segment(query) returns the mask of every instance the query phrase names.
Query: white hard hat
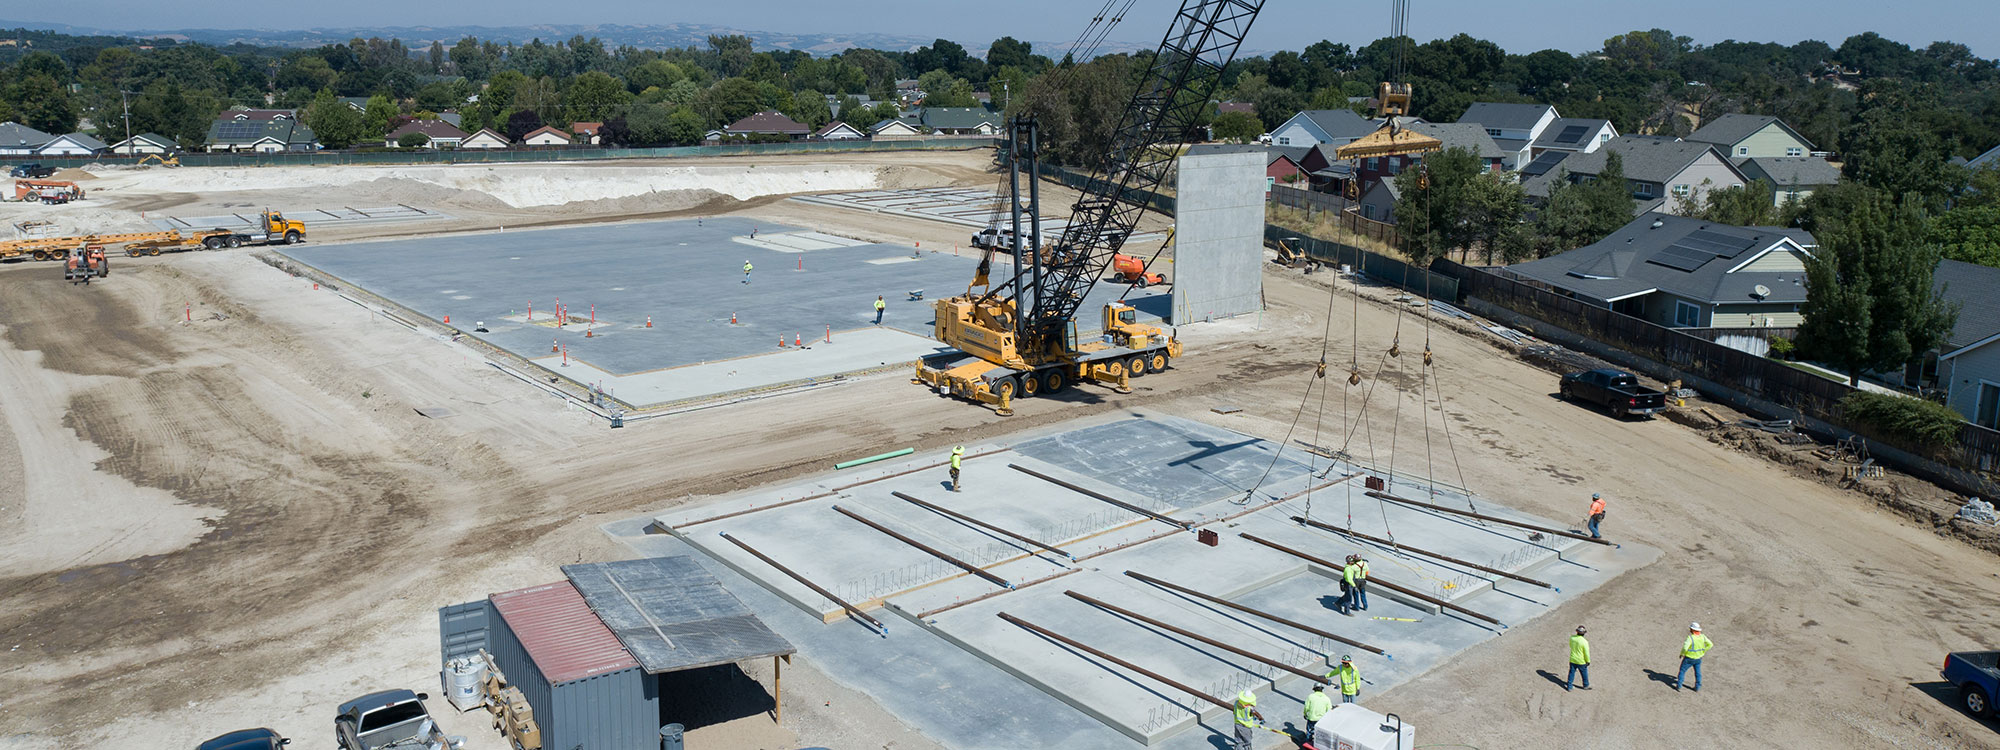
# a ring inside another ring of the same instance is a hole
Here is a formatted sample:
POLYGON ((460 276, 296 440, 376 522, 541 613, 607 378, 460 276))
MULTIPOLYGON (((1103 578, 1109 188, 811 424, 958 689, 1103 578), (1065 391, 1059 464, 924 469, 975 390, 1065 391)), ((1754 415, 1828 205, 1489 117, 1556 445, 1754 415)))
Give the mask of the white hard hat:
POLYGON ((1246 706, 1252 706, 1256 705, 1257 699, 1253 692, 1247 689, 1240 692, 1236 699, 1237 702, 1246 706))
POLYGON ((1702 629, 1698 622, 1690 622, 1690 631, 1701 631, 1702 629))

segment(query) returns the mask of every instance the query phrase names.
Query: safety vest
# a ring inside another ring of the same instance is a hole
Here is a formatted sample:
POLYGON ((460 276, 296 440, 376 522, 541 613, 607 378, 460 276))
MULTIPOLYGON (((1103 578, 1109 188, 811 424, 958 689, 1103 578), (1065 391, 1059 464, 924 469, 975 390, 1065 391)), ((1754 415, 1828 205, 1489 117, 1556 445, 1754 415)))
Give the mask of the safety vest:
POLYGON ((1331 710, 1333 705, 1330 697, 1322 691, 1314 691, 1305 699, 1303 715, 1305 720, 1309 722, 1317 722, 1331 710))
POLYGON ((1714 645, 1712 641, 1704 635, 1697 632, 1689 635, 1684 644, 1682 654, 1685 658, 1694 659, 1701 659, 1714 645))
POLYGON ((1605 502, 1601 498, 1592 500, 1590 508, 1590 514, 1594 516, 1605 513, 1605 502))
POLYGON ((961 465, 962 451, 954 451, 950 459, 950 467, 955 470, 960 469, 961 465))
POLYGON ((1234 707, 1234 719, 1237 724, 1245 726, 1256 726, 1251 712, 1252 710, 1250 706, 1239 703, 1234 707))
POLYGON ((1356 564, 1347 564, 1343 570, 1343 581, 1350 586, 1355 585, 1358 576, 1360 576, 1360 567, 1356 564))
POLYGON ((886 302, 882 299, 878 298, 874 304, 874 308, 878 311, 884 310, 886 306, 886 302))
POLYGON ((1589 642, 1581 635, 1573 635, 1570 639, 1570 664, 1587 665, 1591 662, 1589 642))
POLYGON ((1357 562, 1358 569, 1357 580, 1364 582, 1368 579, 1369 567, 1366 560, 1361 560, 1357 562))
POLYGON ((1347 696, 1357 695, 1360 688, 1360 678, 1357 669, 1350 665, 1338 667, 1326 676, 1331 680, 1337 680, 1341 693, 1347 696))
POLYGON ((743 270, 747 273, 752 271, 752 267, 751 263, 747 262, 743 265, 743 270))

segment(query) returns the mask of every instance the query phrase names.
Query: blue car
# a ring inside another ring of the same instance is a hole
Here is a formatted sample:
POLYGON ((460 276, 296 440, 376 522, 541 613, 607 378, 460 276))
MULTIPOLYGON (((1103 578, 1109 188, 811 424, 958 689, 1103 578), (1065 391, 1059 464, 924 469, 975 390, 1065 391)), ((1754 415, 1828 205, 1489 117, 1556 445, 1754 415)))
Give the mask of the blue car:
POLYGON ((1977 718, 1987 718, 1994 715, 1996 701, 2000 701, 2000 651, 1949 652, 1942 666, 1940 674, 1945 680, 1959 688, 1960 706, 1977 718))
POLYGON ((197 746, 197 750, 278 750, 292 741, 281 736, 274 730, 267 728, 256 728, 233 731, 203 742, 197 746))

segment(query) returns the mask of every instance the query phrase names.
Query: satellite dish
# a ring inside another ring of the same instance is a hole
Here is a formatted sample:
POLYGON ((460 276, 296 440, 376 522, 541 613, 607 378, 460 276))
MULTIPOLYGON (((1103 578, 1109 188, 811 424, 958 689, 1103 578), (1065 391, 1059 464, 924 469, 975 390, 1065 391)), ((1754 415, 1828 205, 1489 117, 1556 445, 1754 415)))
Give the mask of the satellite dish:
POLYGON ((1760 284, 1753 287, 1753 296, 1761 298, 1767 297, 1771 294, 1771 290, 1765 286, 1760 284))

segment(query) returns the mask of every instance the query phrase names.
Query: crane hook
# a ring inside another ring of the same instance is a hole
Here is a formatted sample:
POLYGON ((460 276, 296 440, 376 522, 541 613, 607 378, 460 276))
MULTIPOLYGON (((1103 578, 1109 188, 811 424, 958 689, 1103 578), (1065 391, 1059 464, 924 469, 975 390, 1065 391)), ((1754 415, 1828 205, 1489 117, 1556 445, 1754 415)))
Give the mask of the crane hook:
POLYGON ((1327 362, 1323 359, 1317 363, 1316 367, 1315 378, 1322 379, 1326 376, 1327 368, 1327 362))
POLYGON ((1357 369, 1351 369, 1349 373, 1348 382, 1350 386, 1357 386, 1361 383, 1362 379, 1360 371, 1357 369))
POLYGON ((1423 363, 1425 366, 1429 366, 1433 364, 1433 354, 1432 350, 1426 347, 1423 353, 1423 363))
POLYGON ((1392 345, 1387 354, 1393 358, 1400 358, 1400 346, 1399 341, 1392 341, 1392 345))

